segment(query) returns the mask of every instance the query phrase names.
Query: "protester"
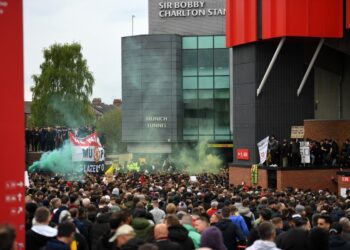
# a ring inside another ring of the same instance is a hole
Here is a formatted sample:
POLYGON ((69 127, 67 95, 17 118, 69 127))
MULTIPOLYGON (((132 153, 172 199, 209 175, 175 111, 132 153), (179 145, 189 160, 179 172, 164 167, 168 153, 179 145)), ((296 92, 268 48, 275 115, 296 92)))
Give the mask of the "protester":
POLYGON ((162 223, 164 218, 165 218, 165 212, 163 210, 159 209, 159 202, 157 198, 156 198, 154 199, 153 200, 153 209, 149 212, 151 213, 156 224, 158 224, 162 223))
POLYGON ((288 188, 282 190, 264 189, 260 187, 234 186, 228 184, 228 170, 216 174, 205 173, 196 175, 197 182, 193 182, 186 173, 159 172, 155 173, 124 173, 118 172, 107 182, 102 181, 104 177, 97 174, 86 174, 83 180, 67 180, 67 176, 45 173, 30 174, 30 185, 26 190, 26 224, 27 234, 34 234, 39 222, 40 226, 52 230, 71 220, 75 226, 74 236, 71 245, 78 250, 84 248, 84 239, 91 250, 137 249, 146 242, 155 244, 143 246, 146 249, 165 248, 162 244, 171 247, 191 250, 200 247, 209 247, 208 238, 204 239, 205 245, 201 246, 203 235, 215 235, 219 231, 225 249, 233 249, 247 237, 249 247, 259 240, 269 244, 269 239, 262 239, 259 233, 259 226, 266 222, 274 222, 277 248, 286 249, 318 249, 317 243, 313 242, 325 232, 327 236, 319 241, 330 247, 340 246, 350 240, 350 197, 340 197, 327 190, 314 191, 288 188), (232 209, 234 216, 251 228, 247 236, 241 236, 241 242, 237 242, 239 236, 238 227, 230 220, 230 209, 232 209), (133 231, 124 229, 116 240, 115 234, 123 225, 129 225, 133 231), (207 212, 212 206, 213 201, 217 201, 216 212, 209 217, 207 212), (34 218, 41 211, 46 211, 46 220, 34 218), (341 229, 334 233, 334 222, 338 222, 341 229), (211 225, 217 228, 204 233, 211 225), (324 231, 316 230, 318 226, 324 231))
POLYGON ((260 239, 255 241, 252 246, 249 247, 245 250, 280 250, 280 248, 277 248, 275 243, 274 242, 276 235, 276 231, 274 225, 270 222, 265 221, 261 223, 258 227, 258 231, 259 233, 260 239))
POLYGON ((222 233, 224 242, 225 245, 228 250, 235 250, 237 246, 237 242, 236 239, 239 239, 239 242, 244 246, 246 242, 245 237, 239 227, 239 226, 235 225, 230 218, 230 210, 232 210, 228 207, 224 207, 222 210, 222 218, 215 226, 220 229, 222 233))
MULTIPOLYGON (((57 229, 57 238, 49 241, 46 246, 46 250, 70 250, 71 243, 73 242, 76 230, 76 229, 73 223, 69 222, 60 223, 57 229)), ((26 248, 29 249, 31 248, 26 248)))
POLYGON ((26 249, 37 250, 39 250, 46 245, 48 241, 56 237, 57 233, 57 229, 53 228, 49 226, 51 218, 51 215, 49 210, 45 207, 39 207, 35 212, 34 220, 32 228, 26 232, 26 249))
POLYGON ((159 250, 180 250, 182 249, 180 245, 177 243, 169 240, 169 235, 168 228, 166 224, 158 224, 155 226, 154 233, 155 245, 157 246, 159 250))
POLYGON ((211 226, 204 230, 203 234, 202 232, 201 243, 201 247, 208 248, 214 250, 227 250, 226 246, 223 241, 223 237, 219 229, 216 227, 211 226))
POLYGON ((11 227, 7 225, 0 225, 0 244, 1 250, 15 250, 17 249, 16 244, 16 231, 11 227))

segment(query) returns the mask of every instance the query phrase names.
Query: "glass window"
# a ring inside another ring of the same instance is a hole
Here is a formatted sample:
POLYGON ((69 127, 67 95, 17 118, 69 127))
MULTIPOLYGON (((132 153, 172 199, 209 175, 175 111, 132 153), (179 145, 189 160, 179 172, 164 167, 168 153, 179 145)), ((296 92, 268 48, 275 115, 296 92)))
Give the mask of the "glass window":
POLYGON ((197 90, 183 90, 183 99, 197 99, 197 90))
POLYGON ((200 138, 198 139, 203 140, 214 140, 214 136, 210 135, 212 136, 208 135, 203 135, 205 136, 202 135, 198 137, 200 138))
POLYGON ((213 37, 211 36, 202 36, 198 37, 198 48, 201 49, 212 49, 213 47, 213 37))
POLYGON ((214 130, 213 103, 213 99, 209 100, 199 100, 198 103, 198 120, 199 130, 199 134, 204 135, 212 135, 214 134, 214 130))
POLYGON ((198 136, 191 136, 187 135, 182 137, 184 138, 182 139, 187 140, 193 140, 191 141, 196 140, 194 141, 198 140, 198 136))
POLYGON ((206 50, 198 50, 198 71, 199 75, 213 75, 213 50, 209 49, 204 49, 206 50))
POLYGON ((213 90, 199 90, 198 92, 199 99, 213 99, 213 90))
POLYGON ((215 99, 229 99, 229 90, 227 89, 220 90, 222 89, 218 90, 215 90, 215 99))
POLYGON ((216 77, 215 78, 215 88, 218 89, 222 89, 229 88, 229 76, 218 76, 216 77))
POLYGON ((184 129, 183 131, 184 135, 198 135, 198 128, 197 109, 197 101, 196 99, 194 100, 185 100, 184 103, 184 129))
POLYGON ((201 89, 213 89, 213 77, 199 77, 199 81, 198 84, 199 84, 198 88, 201 89))
POLYGON ((197 74, 197 50, 184 50, 183 53, 183 76, 196 76, 197 74))
POLYGON ((228 135, 219 135, 221 136, 215 135, 215 140, 218 141, 226 141, 231 140, 231 137, 228 135))
POLYGON ((185 49, 197 49, 197 37, 183 37, 182 40, 182 48, 185 49))
POLYGON ((229 51, 226 49, 215 49, 214 52, 214 67, 215 75, 229 75, 229 51))
POLYGON ((224 100, 218 100, 216 99, 214 103, 215 103, 215 135, 230 135, 230 122, 229 105, 229 101, 228 99, 224 100))
POLYGON ((226 48, 226 37, 224 36, 214 36, 214 48, 226 48))
POLYGON ((183 80, 183 89, 197 89, 197 77, 184 77, 183 80))

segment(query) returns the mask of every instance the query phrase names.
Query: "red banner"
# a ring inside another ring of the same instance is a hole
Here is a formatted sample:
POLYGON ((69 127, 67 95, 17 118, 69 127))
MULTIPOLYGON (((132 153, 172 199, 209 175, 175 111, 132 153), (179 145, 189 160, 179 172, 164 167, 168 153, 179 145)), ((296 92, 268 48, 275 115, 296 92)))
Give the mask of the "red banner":
POLYGON ((82 139, 77 137, 72 133, 69 133, 70 141, 73 145, 78 146, 89 146, 102 147, 102 146, 96 133, 92 133, 92 134, 82 139))
POLYGON ((242 149, 238 148, 236 151, 236 158, 239 160, 250 160, 250 156, 249 149, 242 149))
POLYGON ((23 35, 22 0, 0 0, 0 80, 2 91, 0 91, 1 109, 1 116, 0 129, 3 133, 2 140, 10 145, 1 146, 0 157, 3 159, 12 159, 4 166, 7 170, 0 173, 0 205, 1 209, 0 218, 0 224, 10 224, 16 229, 17 235, 17 250, 24 249, 25 228, 24 221, 25 212, 24 201, 24 170, 25 160, 24 156, 25 152, 24 135, 24 97, 23 84, 24 80, 23 71, 23 35))

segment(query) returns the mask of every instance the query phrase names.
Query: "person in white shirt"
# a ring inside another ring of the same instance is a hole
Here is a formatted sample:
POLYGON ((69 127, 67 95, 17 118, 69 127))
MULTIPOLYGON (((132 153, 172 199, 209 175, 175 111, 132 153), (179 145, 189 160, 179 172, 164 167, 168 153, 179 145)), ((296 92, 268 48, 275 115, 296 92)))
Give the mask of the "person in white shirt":
POLYGON ((153 202, 153 209, 149 212, 152 214, 155 224, 159 224, 163 222, 163 220, 165 217, 165 212, 163 210, 159 209, 159 204, 158 199, 154 199, 153 202))

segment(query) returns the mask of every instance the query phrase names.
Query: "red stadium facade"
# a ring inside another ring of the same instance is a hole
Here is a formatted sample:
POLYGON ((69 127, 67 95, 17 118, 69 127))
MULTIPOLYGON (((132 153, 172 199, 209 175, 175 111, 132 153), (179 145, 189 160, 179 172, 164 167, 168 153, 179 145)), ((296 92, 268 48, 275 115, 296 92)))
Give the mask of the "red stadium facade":
MULTIPOLYGON (((349 100, 350 91, 350 0, 227 0, 226 33, 227 38, 226 45, 230 48, 232 105, 231 110, 231 125, 235 148, 249 150, 251 159, 247 160, 234 154, 234 159, 230 171, 230 179, 232 184, 241 184, 240 178, 235 178, 242 173, 242 168, 248 168, 259 161, 257 149, 257 143, 268 135, 276 135, 279 140, 290 139, 292 126, 303 126, 306 120, 311 121, 315 129, 308 134, 321 138, 332 138, 332 127, 324 128, 321 121, 326 121, 330 124, 337 125, 340 121, 345 124, 350 124, 350 104, 349 100)), ((259 184, 265 187, 281 188, 291 184, 291 169, 303 171, 299 166, 289 165, 290 171, 284 174, 285 169, 279 167, 266 170, 259 184)), ((323 179, 318 181, 314 179, 310 188, 325 188, 333 185, 337 176, 329 176, 327 182, 323 179)), ((340 148, 346 138, 350 138, 350 132, 346 132, 341 138, 336 138, 340 148)), ((304 183, 303 188, 307 188, 308 179, 296 183, 304 183)), ((301 174, 295 174, 300 178, 309 175, 301 174)), ((314 167, 304 171, 318 171, 314 167)))
POLYGON ((1 35, 0 44, 0 81, 2 89, 0 93, 1 107, 1 115, 0 129, 2 133, 1 159, 3 160, 0 178, 0 189, 1 197, 0 204, 1 208, 0 219, 0 224, 10 224, 17 230, 17 249, 24 249, 25 226, 24 187, 24 166, 25 162, 24 155, 24 99, 23 84, 24 80, 23 73, 23 30, 22 1, 17 1, 0 1, 0 31, 1 35))

